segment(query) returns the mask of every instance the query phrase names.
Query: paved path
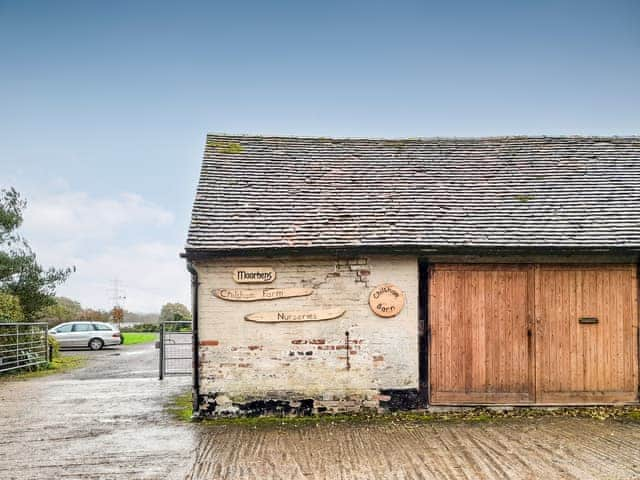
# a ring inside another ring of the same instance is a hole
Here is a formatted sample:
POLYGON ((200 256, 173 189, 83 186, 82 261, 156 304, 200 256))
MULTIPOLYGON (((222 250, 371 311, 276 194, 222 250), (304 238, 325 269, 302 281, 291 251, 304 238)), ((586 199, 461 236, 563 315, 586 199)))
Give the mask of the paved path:
POLYGON ((427 424, 396 423, 365 425, 343 424, 279 428, 253 428, 179 423, 162 411, 164 403, 174 395, 188 389, 190 377, 174 377, 161 382, 156 379, 156 352, 152 345, 110 348, 101 352, 82 352, 91 358, 86 368, 65 374, 17 382, 0 382, 0 479, 238 479, 318 479, 407 479, 640 479, 640 424, 572 418, 509 419, 479 423, 447 422, 427 424))
POLYGON ((65 352, 65 354, 84 355, 90 358, 86 367, 67 373, 23 381, 0 383, 0 479, 164 479, 183 478, 195 445, 193 428, 170 418, 163 410, 163 405, 174 395, 188 389, 191 377, 173 377, 161 382, 157 380, 157 352, 152 344, 112 347, 99 352, 81 351, 65 352))

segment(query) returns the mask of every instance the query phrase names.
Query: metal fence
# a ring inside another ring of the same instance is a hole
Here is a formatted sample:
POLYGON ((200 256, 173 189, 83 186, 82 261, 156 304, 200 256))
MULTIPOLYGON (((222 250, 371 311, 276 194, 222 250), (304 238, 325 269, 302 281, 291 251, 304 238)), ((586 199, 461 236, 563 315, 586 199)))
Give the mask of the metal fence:
POLYGON ((47 341, 47 323, 28 323, 0 323, 0 373, 21 368, 40 365, 48 362, 49 351, 47 341))
POLYGON ((159 378, 162 379, 166 376, 171 375, 190 375, 192 372, 192 354, 193 350, 192 339, 192 325, 190 321, 185 322, 173 321, 168 322, 162 322, 160 325, 160 332, 159 345, 160 349, 159 360, 159 378))

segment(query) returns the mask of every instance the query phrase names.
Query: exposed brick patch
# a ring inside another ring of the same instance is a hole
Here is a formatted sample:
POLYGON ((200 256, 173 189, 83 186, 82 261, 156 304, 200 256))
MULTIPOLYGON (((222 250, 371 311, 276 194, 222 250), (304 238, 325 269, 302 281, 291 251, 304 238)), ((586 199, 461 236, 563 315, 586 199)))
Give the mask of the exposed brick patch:
POLYGON ((200 346, 217 346, 219 345, 219 341, 217 340, 202 340, 204 341, 200 341, 200 346))
POLYGON ((246 368, 251 366, 251 364, 249 363, 240 363, 239 362, 238 367, 246 368))
POLYGON ((368 263, 368 259, 365 257, 357 257, 359 258, 350 259, 347 261, 349 265, 365 265, 368 263))
POLYGON ((359 257, 361 258, 341 259, 336 260, 335 271, 327 274, 327 278, 341 276, 343 272, 344 275, 353 278, 356 283, 361 283, 368 287, 368 282, 371 271, 368 265, 370 261, 365 257, 359 257))
POLYGON ((321 345, 326 343, 326 340, 324 339, 311 339, 313 340, 309 340, 309 342, 310 344, 321 345))
POLYGON ((262 346, 253 345, 249 345, 251 346, 248 346, 248 349, 252 351, 254 350, 261 349, 262 349, 262 346))
POLYGON ((373 357, 373 361, 377 362, 384 361, 384 356, 382 355, 374 355, 373 357))
POLYGON ((333 345, 321 345, 316 348, 319 350, 335 350, 335 346, 333 345))
POLYGON ((291 343, 296 345, 301 344, 306 344, 307 342, 307 340, 299 339, 294 339, 296 340, 292 340, 291 343))

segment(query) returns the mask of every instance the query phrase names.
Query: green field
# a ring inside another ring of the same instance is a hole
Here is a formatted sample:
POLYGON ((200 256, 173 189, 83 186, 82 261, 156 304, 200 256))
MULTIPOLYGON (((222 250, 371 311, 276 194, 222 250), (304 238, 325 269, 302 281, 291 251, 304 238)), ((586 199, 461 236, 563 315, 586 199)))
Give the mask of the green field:
POLYGON ((122 332, 124 339, 124 345, 130 345, 146 343, 151 343, 157 340, 159 334, 152 332, 122 332))

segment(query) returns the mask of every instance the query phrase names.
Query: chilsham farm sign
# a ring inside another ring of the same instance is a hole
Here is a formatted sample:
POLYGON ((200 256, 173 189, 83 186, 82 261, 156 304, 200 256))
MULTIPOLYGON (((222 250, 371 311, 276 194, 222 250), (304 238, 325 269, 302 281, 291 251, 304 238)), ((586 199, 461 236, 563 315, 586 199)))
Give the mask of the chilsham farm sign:
POLYGON ((213 290, 213 295, 218 298, 229 301, 243 302, 247 302, 263 300, 273 300, 287 298, 306 296, 313 294, 313 288, 256 288, 252 289, 244 288, 220 288, 213 290))

